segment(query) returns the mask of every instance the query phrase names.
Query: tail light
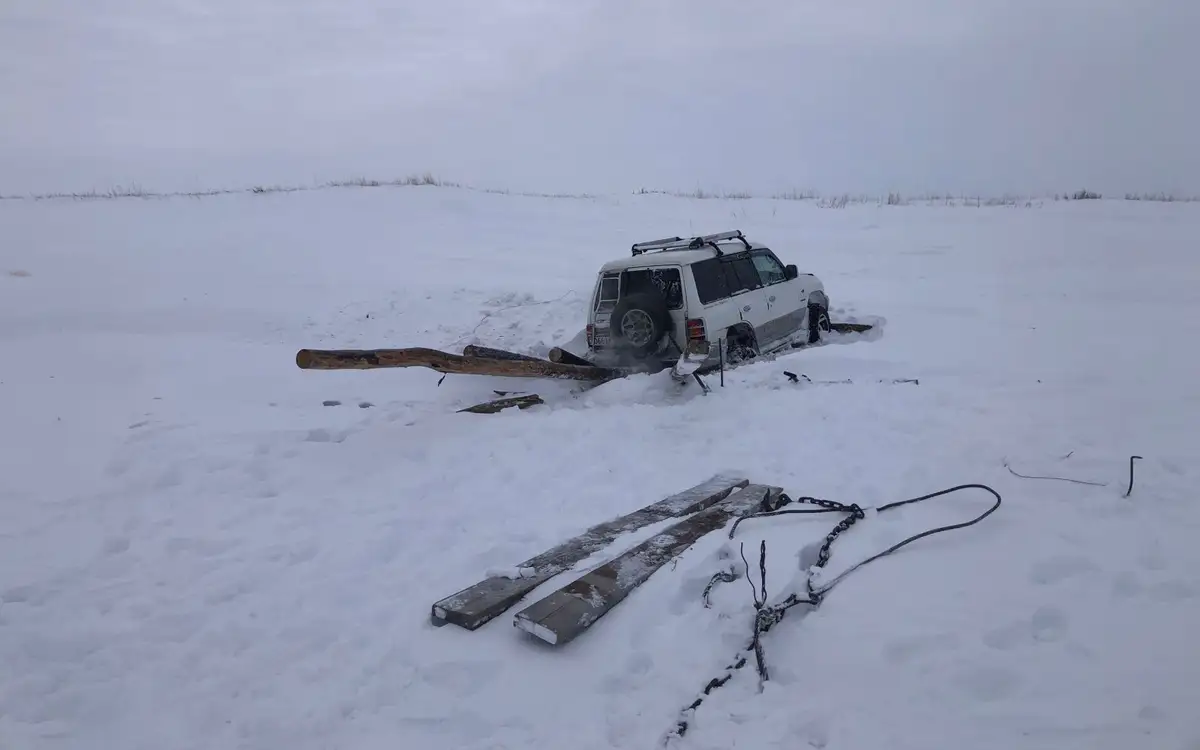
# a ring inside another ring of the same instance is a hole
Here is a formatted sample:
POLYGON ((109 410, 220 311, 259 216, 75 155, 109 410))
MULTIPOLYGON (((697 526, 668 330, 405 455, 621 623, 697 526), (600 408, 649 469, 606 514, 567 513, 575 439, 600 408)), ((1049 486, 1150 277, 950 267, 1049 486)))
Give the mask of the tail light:
POLYGON ((588 346, 590 347, 594 346, 594 325, 590 323, 586 325, 586 338, 588 346))
POLYGON ((687 342, 686 347, 688 353, 704 356, 709 355, 709 346, 705 324, 703 319, 688 319, 686 322, 687 342))

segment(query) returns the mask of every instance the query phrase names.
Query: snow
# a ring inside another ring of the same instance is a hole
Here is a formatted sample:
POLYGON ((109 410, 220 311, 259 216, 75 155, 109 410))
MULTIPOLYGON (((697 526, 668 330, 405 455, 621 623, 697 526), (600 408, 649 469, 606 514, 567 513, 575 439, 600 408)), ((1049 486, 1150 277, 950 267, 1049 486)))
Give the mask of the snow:
MULTIPOLYGON (((292 748, 651 748, 748 640, 754 607, 745 580, 716 585, 706 609, 700 595, 715 572, 741 567, 740 544, 757 578, 758 544, 766 539, 770 601, 795 590, 838 513, 756 520, 703 538, 570 644, 550 648, 512 627, 513 613, 574 577, 565 573, 477 632, 429 623, 429 605, 497 570, 505 570, 588 527, 729 471, 801 494, 872 507, 964 483, 986 483, 1004 495, 1004 507, 977 526, 924 539, 852 573, 807 617, 794 610, 762 639, 772 678, 760 690, 751 665, 704 700, 679 748, 1190 748, 1200 743, 1192 639, 1200 624, 1196 358, 1192 344, 1200 333, 1200 205, 1101 201, 1036 203, 1029 207, 851 205, 826 211, 807 201, 689 200, 653 195, 550 200, 426 186, 160 200, 0 201, 0 746, 26 750, 292 748), (878 315, 883 331, 731 371, 709 396, 660 376, 638 376, 573 395, 568 383, 442 376, 427 370, 299 371, 296 349, 483 344, 537 353, 578 335, 596 269, 640 239, 737 227, 825 281, 837 320, 878 315), (499 390, 537 390, 547 404, 493 415, 456 414, 499 390), (1017 473, 1083 479, 1103 486, 1018 478, 1017 473), (1140 455, 1132 495, 1124 498, 1132 454, 1140 455)), ((973 490, 866 517, 835 542, 829 577, 913 533, 981 514, 991 497, 973 490)), ((621 542, 654 536, 660 524, 621 542)))

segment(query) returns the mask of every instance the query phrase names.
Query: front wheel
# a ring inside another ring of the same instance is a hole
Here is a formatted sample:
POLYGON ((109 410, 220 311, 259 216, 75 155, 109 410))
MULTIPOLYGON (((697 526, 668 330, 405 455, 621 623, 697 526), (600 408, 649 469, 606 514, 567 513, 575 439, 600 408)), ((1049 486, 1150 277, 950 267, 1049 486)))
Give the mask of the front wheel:
POLYGON ((817 305, 810 305, 808 311, 809 317, 808 344, 814 344, 819 342, 823 334, 829 333, 832 330, 830 320, 826 309, 817 305))

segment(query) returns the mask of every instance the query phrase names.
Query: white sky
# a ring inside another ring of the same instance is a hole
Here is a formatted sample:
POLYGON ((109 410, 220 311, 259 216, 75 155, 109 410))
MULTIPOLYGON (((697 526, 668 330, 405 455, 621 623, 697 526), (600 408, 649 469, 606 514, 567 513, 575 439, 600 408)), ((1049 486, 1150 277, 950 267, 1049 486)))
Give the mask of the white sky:
POLYGON ((157 189, 293 182, 364 175, 377 179, 430 170, 451 180, 532 190, 630 190, 640 187, 772 190, 1014 192, 1074 190, 1200 192, 1200 0, 446 0, 4 0, 0 5, 0 192, 98 188, 134 182, 157 189))

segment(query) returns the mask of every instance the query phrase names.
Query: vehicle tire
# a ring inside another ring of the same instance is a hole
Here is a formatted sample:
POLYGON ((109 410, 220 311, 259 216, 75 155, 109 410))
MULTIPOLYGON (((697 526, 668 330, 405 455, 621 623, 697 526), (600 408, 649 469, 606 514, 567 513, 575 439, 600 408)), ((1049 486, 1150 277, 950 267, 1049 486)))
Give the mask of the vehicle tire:
POLYGON ((671 327, 671 319, 666 300, 662 294, 651 292, 640 292, 622 298, 613 309, 610 320, 610 334, 614 348, 624 353, 640 358, 646 357, 657 351, 661 341, 671 327))
POLYGON ((728 332, 726 342, 726 364, 733 366, 754 359, 758 354, 757 345, 753 333, 747 329, 739 327, 735 327, 728 332))
POLYGON ((808 313, 809 317, 808 344, 814 344, 819 342, 823 334, 828 333, 832 330, 830 320, 826 309, 818 305, 809 305, 808 313), (817 321, 814 327, 812 321, 817 321))

